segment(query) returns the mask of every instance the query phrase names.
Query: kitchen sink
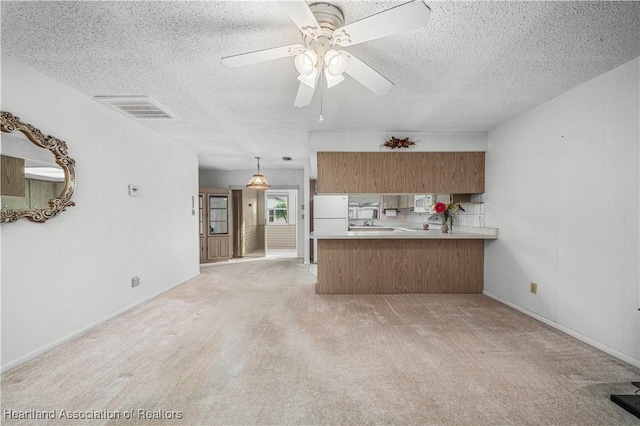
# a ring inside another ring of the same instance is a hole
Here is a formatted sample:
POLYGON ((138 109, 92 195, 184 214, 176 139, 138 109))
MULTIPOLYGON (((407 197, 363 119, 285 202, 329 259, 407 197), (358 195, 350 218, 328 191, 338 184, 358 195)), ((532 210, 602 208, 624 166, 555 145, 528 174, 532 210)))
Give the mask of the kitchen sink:
POLYGON ((394 231, 394 228, 387 227, 373 226, 352 226, 348 228, 351 231, 379 231, 377 232, 384 231, 394 231))

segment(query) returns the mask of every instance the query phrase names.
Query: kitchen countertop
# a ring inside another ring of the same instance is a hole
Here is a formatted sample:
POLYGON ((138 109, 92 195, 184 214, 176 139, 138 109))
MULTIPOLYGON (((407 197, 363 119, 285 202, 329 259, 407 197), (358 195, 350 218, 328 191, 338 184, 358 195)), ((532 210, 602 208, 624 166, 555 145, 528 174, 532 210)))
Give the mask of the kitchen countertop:
POLYGON ((318 234, 313 232, 309 235, 315 239, 486 239, 497 239, 498 228, 487 228, 458 226, 454 226, 454 230, 447 233, 442 233, 437 225, 428 230, 423 230, 419 228, 380 226, 380 228, 388 229, 379 231, 374 230, 377 226, 372 227, 357 227, 360 228, 367 228, 367 230, 347 231, 326 233, 318 234))

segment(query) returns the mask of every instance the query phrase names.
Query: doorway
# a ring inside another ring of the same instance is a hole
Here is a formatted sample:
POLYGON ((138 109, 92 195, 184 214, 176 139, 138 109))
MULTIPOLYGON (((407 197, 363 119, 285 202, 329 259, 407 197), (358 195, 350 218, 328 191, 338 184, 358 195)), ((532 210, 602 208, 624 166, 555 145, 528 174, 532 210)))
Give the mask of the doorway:
POLYGON ((233 208, 233 225, 234 229, 233 250, 233 258, 254 258, 265 257, 264 192, 266 191, 246 188, 232 190, 233 208))
POLYGON ((233 216, 233 258, 298 257, 297 243, 298 189, 271 189, 267 190, 245 189, 232 189, 233 216))
POLYGON ((297 243, 298 189, 269 189, 264 192, 265 202, 265 255, 268 257, 297 257, 297 243))

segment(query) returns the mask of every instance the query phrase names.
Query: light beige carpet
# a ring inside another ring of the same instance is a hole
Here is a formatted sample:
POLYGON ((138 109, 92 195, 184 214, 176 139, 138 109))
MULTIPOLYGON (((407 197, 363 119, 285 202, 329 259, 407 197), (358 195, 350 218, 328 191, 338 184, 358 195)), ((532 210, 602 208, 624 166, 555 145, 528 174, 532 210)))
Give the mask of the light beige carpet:
POLYGON ((181 424, 185 425, 316 424, 368 424, 561 425, 640 424, 639 420, 608 400, 611 393, 633 393, 629 381, 640 379, 639 370, 481 295, 315 295, 315 277, 299 259, 274 259, 206 266, 200 276, 11 371, 2 376, 2 424, 181 424), (7 409, 14 413, 56 410, 54 421, 8 420, 7 409), (66 416, 120 416, 119 420, 61 419, 62 409, 66 416))

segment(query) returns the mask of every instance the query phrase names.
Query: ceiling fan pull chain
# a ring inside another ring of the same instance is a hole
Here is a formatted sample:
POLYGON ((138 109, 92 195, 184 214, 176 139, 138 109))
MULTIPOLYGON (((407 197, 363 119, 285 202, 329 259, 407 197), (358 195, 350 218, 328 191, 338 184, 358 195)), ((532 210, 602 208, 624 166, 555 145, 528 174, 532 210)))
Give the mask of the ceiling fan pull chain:
POLYGON ((319 123, 321 123, 324 121, 323 112, 323 76, 321 71, 320 76, 320 110, 319 123))

